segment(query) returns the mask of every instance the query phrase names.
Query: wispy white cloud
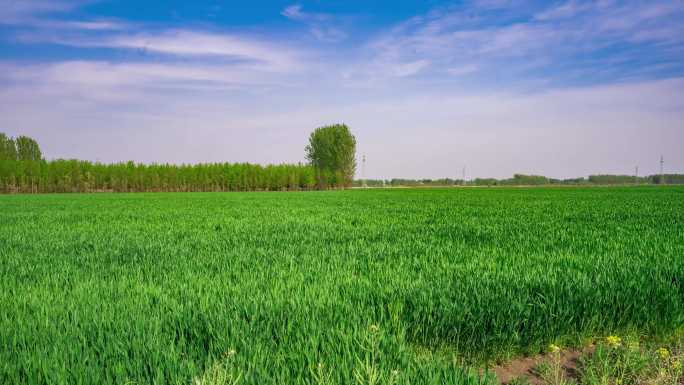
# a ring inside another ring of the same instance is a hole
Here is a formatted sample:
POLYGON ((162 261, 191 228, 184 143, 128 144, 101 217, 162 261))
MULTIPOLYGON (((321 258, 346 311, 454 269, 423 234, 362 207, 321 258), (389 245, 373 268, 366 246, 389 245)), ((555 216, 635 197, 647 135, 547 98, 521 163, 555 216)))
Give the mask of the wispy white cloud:
POLYGON ((588 9, 592 6, 588 4, 581 4, 575 0, 571 0, 557 6, 552 7, 545 10, 536 14, 534 18, 538 20, 551 20, 562 19, 571 17, 584 10, 588 9))
POLYGON ((110 31, 123 30, 131 27, 130 23, 125 23, 120 21, 108 20, 88 20, 86 21, 46 21, 41 23, 40 27, 70 29, 92 31, 110 31))
POLYGON ((94 31, 105 31, 120 30, 131 27, 130 24, 118 20, 104 19, 66 20, 54 18, 57 15, 63 15, 76 9, 87 2, 84 0, 7 0, 7 3, 0 7, 0 24, 11 25, 17 27, 48 30, 71 30, 94 31))
POLYGON ((48 14, 65 12, 74 9, 83 2, 69 1, 39 0, 6 0, 0 7, 0 24, 17 24, 32 20, 39 16, 43 16, 48 14))
POLYGON ((122 29, 127 25, 122 22, 111 20, 59 20, 54 17, 58 15, 64 15, 86 4, 89 0, 6 0, 0 7, 0 24, 10 25, 27 28, 62 29, 101 30, 111 30, 122 29))
POLYGON ((561 68, 590 55, 601 58, 601 50, 621 45, 638 44, 651 44, 648 48, 649 56, 634 57, 634 50, 613 50, 608 61, 622 55, 625 60, 656 60, 653 55, 667 55, 675 47, 684 45, 684 25, 680 21, 684 14, 684 1, 616 2, 607 0, 595 2, 571 0, 542 9, 531 6, 508 8, 510 2, 501 0, 477 0, 460 5, 435 9, 423 15, 418 15, 377 36, 366 45, 367 58, 359 66, 358 73, 375 73, 379 76, 392 75, 384 69, 425 60, 431 62, 430 69, 437 73, 474 65, 483 70, 508 73, 512 76, 534 76, 528 64, 535 63, 547 68, 561 68), (661 45, 668 45, 667 50, 661 45))
POLYGON ((322 13, 304 12, 301 4, 294 4, 285 8, 280 14, 291 20, 301 22, 307 25, 311 34, 320 41, 327 42, 338 42, 347 38, 347 34, 341 27, 340 19, 330 14, 322 13))
MULTIPOLYGON (((303 51, 283 43, 268 41, 237 35, 188 30, 168 30, 159 32, 149 33, 143 32, 130 34, 120 33, 101 35, 75 35, 71 34, 63 35, 52 33, 23 33, 19 38, 25 42, 38 42, 45 41, 58 44, 80 47, 102 47, 107 48, 136 50, 142 53, 148 52, 179 56, 195 56, 220 57, 234 60, 238 64, 249 65, 255 69, 282 72, 288 72, 301 70, 306 67, 302 59, 303 51)), ((98 25, 90 25, 92 29, 98 25)))
POLYGON ((404 77, 414 75, 421 71, 423 69, 429 66, 430 62, 427 60, 420 60, 412 62, 397 64, 391 68, 390 67, 390 72, 395 76, 400 77, 404 77))
POLYGON ((94 32, 119 31, 133 28, 132 24, 116 20, 97 19, 91 20, 65 20, 43 19, 26 20, 20 24, 24 27, 29 27, 33 30, 43 31, 44 34, 54 35, 61 32, 94 32))
POLYGON ((302 64, 297 61, 296 55, 291 47, 244 37, 240 36, 183 30, 175 30, 156 34, 120 35, 101 40, 91 42, 92 45, 116 48, 129 48, 178 55, 211 55, 229 57, 262 63, 272 69, 277 70, 292 70, 297 68, 302 64))
POLYGON ((302 10, 302 4, 294 4, 286 7, 281 13, 284 16, 290 19, 300 21, 324 21, 328 18, 326 15, 322 15, 310 13, 305 14, 302 10))
POLYGON ((91 0, 10 0, 9 6, 0 8, 0 22, 17 24, 24 28, 15 37, 20 41, 25 43, 44 42, 79 47, 97 47, 117 49, 126 49, 179 56, 213 56, 245 62, 250 62, 261 69, 277 71, 291 71, 303 67, 303 63, 298 56, 302 51, 285 42, 267 38, 251 37, 238 33, 211 32, 193 29, 149 29, 143 24, 134 24, 119 20, 109 19, 90 19, 54 18, 53 15, 64 14, 74 10, 91 0))
POLYGON ((449 68, 447 70, 448 73, 453 76, 462 76, 471 74, 476 72, 480 69, 477 65, 471 64, 467 64, 462 66, 449 68))
POLYGON ((207 90, 249 90, 256 91, 262 88, 287 87, 288 83, 280 76, 256 71, 249 68, 230 66, 183 63, 116 63, 100 61, 66 61, 53 63, 25 65, 8 63, 0 64, 3 73, 0 78, 4 83, 28 88, 35 94, 68 93, 73 97, 103 102, 140 102, 138 96, 152 92, 207 90))
POLYGON ((524 0, 474 0, 469 3, 473 8, 490 10, 493 9, 498 9, 514 7, 519 7, 525 5, 526 1, 524 0))

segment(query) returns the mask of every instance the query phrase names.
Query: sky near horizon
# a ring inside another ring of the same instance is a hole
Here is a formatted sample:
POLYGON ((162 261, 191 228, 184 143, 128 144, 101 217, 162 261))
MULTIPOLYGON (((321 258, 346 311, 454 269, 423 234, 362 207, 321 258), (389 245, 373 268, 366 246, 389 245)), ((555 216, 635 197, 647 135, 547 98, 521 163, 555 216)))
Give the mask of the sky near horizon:
POLYGON ((468 177, 509 177, 514 173, 541 174, 562 179, 598 173, 632 174, 638 164, 641 176, 658 172, 661 153, 665 158, 665 171, 684 173, 684 0, 617 1, 609 0, 527 1, 523 0, 409 1, 402 0, 258 1, 247 2, 203 1, 4 0, 0 9, 0 132, 35 137, 47 158, 74 158, 105 162, 134 161, 149 163, 247 162, 260 163, 302 162, 309 133, 321 124, 346 123, 358 139, 358 155, 367 154, 366 178, 460 178, 464 166, 468 177))

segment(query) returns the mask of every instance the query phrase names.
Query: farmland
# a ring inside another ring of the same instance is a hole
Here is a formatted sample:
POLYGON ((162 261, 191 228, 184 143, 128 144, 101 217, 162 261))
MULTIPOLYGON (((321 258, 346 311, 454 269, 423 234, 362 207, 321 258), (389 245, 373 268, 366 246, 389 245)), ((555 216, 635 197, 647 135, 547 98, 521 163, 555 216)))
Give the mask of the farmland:
POLYGON ((542 350, 551 343, 572 344, 585 338, 633 331, 651 336, 668 335, 684 324, 684 187, 635 187, 629 188, 415 189, 274 193, 168 193, 0 196, 0 384, 187 383, 222 376, 226 383, 247 384, 424 384, 473 384, 494 382, 467 366, 542 350))

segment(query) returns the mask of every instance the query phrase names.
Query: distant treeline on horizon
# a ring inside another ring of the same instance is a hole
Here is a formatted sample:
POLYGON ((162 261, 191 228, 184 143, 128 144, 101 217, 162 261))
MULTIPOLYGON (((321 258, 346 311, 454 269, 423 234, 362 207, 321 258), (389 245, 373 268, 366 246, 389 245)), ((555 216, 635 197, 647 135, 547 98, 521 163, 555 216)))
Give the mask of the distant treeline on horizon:
POLYGON ((548 185, 624 185, 673 184, 684 184, 684 174, 673 174, 653 175, 641 177, 626 175, 591 175, 587 178, 556 179, 535 175, 516 174, 511 178, 506 179, 484 178, 477 178, 470 180, 444 178, 440 179, 407 179, 397 178, 384 180, 380 179, 355 180, 353 184, 355 188, 364 186, 373 187, 408 187, 431 186, 435 187, 444 186, 525 186, 548 185))
POLYGON ((13 139, 0 132, 0 193, 61 193, 84 192, 155 192, 248 191, 291 191, 334 188, 349 186, 389 187, 450 186, 587 185, 670 184, 684 184, 684 174, 675 174, 655 175, 644 177, 624 175, 594 175, 584 178, 558 180, 541 176, 517 174, 508 179, 479 178, 467 181, 446 178, 442 179, 425 179, 355 180, 351 182, 352 170, 349 176, 301 163, 295 164, 262 165, 246 163, 215 163, 174 165, 170 164, 146 164, 127 162, 109 164, 71 159, 44 160, 37 141, 24 136, 13 139))

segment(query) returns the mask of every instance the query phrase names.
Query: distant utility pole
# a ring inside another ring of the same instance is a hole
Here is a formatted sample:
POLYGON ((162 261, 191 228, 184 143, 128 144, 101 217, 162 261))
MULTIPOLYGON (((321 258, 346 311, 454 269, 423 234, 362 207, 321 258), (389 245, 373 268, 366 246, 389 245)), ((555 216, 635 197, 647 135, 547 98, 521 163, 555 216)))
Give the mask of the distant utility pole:
POLYGON ((660 160, 660 183, 663 184, 665 183, 664 176, 664 160, 663 155, 661 155, 660 160))
POLYGON ((366 188, 367 186, 367 184, 365 174, 366 155, 364 154, 363 153, 362 160, 362 187, 366 188))
POLYGON ((462 184, 465 185, 466 181, 466 166, 463 166, 462 173, 462 184))
POLYGON ((638 183, 639 168, 638 164, 635 168, 635 184, 639 184, 638 183))

